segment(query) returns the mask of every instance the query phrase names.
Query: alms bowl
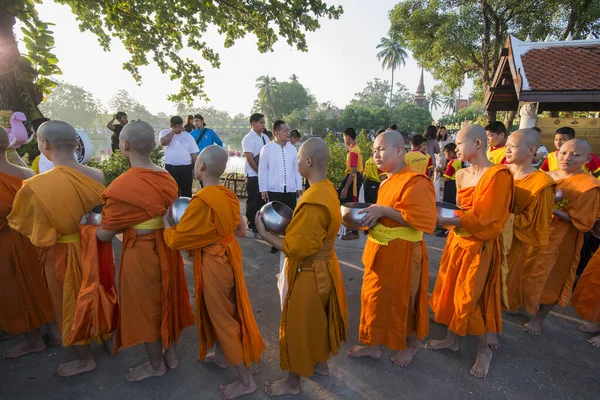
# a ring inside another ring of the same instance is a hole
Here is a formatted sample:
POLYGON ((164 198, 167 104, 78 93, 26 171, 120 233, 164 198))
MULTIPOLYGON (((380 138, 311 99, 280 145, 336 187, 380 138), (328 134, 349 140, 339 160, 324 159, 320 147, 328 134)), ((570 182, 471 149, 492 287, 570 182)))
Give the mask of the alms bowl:
POLYGON ((453 204, 445 202, 436 202, 437 216, 443 218, 454 218, 462 216, 461 208, 453 204))
POLYGON ((564 194, 562 190, 558 188, 557 187, 554 199, 554 202, 555 204, 561 202, 564 198, 564 194))
POLYGON ((177 225, 180 221, 186 210, 189 204, 190 204, 191 198, 187 197, 179 197, 172 203, 168 210, 168 214, 174 225, 177 225))
POLYGON ((260 210, 262 220, 267 230, 276 234, 283 234, 291 221, 293 213, 293 210, 283 203, 277 201, 273 201, 264 205, 260 210))
POLYGON ((98 226, 102 225, 101 224, 101 215, 104 204, 100 204, 102 205, 95 206, 89 214, 89 217, 88 224, 98 226))
POLYGON ((369 226, 361 226, 360 223, 361 219, 366 215, 358 212, 367 208, 373 204, 369 203, 349 202, 341 205, 342 221, 343 225, 351 229, 358 230, 367 230, 369 226))

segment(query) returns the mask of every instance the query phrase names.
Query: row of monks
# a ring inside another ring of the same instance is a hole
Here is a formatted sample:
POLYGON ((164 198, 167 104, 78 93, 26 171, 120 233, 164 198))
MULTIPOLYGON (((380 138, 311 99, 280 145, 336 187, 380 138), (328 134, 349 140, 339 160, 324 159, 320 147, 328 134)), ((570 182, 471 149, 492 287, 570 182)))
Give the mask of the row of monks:
MULTIPOLYGON (((0 158, 0 250, 10 260, 0 268, 0 329, 12 334, 24 334, 26 340, 4 353, 7 359, 45 350, 47 342, 73 348, 76 360, 58 366, 58 375, 68 377, 96 369, 89 343, 102 341, 111 352, 143 343, 150 361, 129 370, 127 381, 140 381, 178 367, 176 344, 183 329, 196 323, 199 342, 199 360, 225 368, 234 366, 239 379, 219 387, 221 399, 231 399, 254 392, 258 388, 247 367, 259 362, 265 346, 253 314, 243 274, 241 249, 235 237, 245 237, 246 229, 236 194, 218 183, 227 163, 227 153, 217 145, 203 149, 194 168, 205 187, 195 194, 179 224, 175 226, 165 213, 177 196, 177 185, 166 171, 152 163, 149 156, 155 144, 152 126, 140 121, 129 123, 120 134, 120 150, 132 166, 105 189, 103 172, 78 164, 72 156, 76 141, 75 129, 62 121, 47 121, 38 130, 39 148, 56 166, 48 172, 37 176, 0 158), (195 313, 191 306, 180 250, 186 250, 194 260, 195 313), (123 240, 117 291, 112 240, 120 232, 123 240), (88 224, 91 209, 103 203, 101 226, 88 224)), ((535 170, 531 163, 541 139, 535 130, 520 130, 510 135, 507 145, 508 166, 491 164, 486 157, 486 132, 477 124, 459 131, 456 141, 458 158, 471 164, 457 174, 457 200, 464 213, 459 218, 436 218, 435 191, 429 178, 405 165, 403 136, 395 130, 378 135, 372 147, 375 164, 388 175, 379 190, 377 203, 364 210, 363 224, 370 228, 363 256, 364 271, 358 343, 347 351, 348 357, 382 357, 382 346, 397 351, 391 361, 406 368, 420 349, 429 329, 429 305, 436 321, 449 327, 446 339, 427 341, 425 348, 459 350, 458 336, 475 336, 479 352, 470 373, 477 378, 486 377, 502 326, 501 307, 514 311, 523 308, 535 316, 525 329, 539 335, 543 320, 555 303, 564 306, 569 303, 583 232, 591 230, 600 211, 600 184, 580 168, 589 159, 590 145, 580 139, 567 142, 559 150, 560 170, 549 174, 535 170), (448 237, 432 297, 428 297, 428 256, 423 234, 432 233, 436 225, 453 228, 448 237), (557 186, 563 191, 565 199, 558 209, 552 204, 557 186)), ((301 377, 329 373, 327 362, 347 340, 348 314, 343 278, 334 248, 341 217, 336 188, 326 179, 329 149, 323 140, 312 137, 299 148, 298 170, 311 186, 301 197, 283 238, 267 231, 258 212, 255 221, 260 237, 286 254, 279 340, 281 368, 289 373, 285 378, 265 383, 265 392, 272 396, 301 393, 301 377)), ((573 301, 585 319, 600 323, 600 264, 597 255, 581 278, 573 301)), ((0 128, 0 152, 8 148, 8 135, 0 128)))

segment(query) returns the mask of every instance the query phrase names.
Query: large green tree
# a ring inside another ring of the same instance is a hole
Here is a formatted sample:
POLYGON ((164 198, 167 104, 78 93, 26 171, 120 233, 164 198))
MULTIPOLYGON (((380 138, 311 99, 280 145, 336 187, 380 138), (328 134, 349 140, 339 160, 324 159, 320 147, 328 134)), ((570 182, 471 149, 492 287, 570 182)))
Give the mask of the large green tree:
MULTIPOLYGON (((238 0, 191 1, 103 0, 54 0, 58 3, 69 6, 79 22, 80 30, 94 33, 105 52, 110 50, 113 38, 119 40, 130 53, 130 58, 124 62, 123 68, 129 72, 139 84, 142 80, 141 68, 154 62, 170 79, 180 81, 179 92, 169 96, 169 100, 191 102, 193 98, 208 98, 203 89, 204 75, 201 68, 196 61, 182 56, 181 51, 186 48, 194 50, 212 67, 218 68, 221 62, 219 56, 202 37, 210 27, 215 27, 222 36, 226 47, 231 47, 236 41, 249 33, 256 35, 258 51, 262 53, 272 51, 275 43, 281 38, 301 51, 307 51, 306 32, 318 30, 320 18, 339 18, 343 11, 340 6, 331 6, 321 0, 299 0, 291 1, 269 0, 254 1, 238 0)), ((3 0, 0 4, 0 109, 21 110, 33 117, 40 115, 37 106, 42 100, 42 95, 54 84, 48 79, 57 73, 56 58, 50 53, 54 43, 49 26, 39 19, 36 7, 43 0, 3 0), (14 30, 17 19, 24 23, 27 53, 22 55, 18 49, 14 30)))
POLYGON ((356 93, 350 103, 350 105, 371 108, 395 108, 404 102, 412 100, 412 97, 406 86, 400 83, 397 83, 392 99, 391 106, 389 102, 389 94, 391 90, 391 86, 387 80, 382 80, 379 78, 375 78, 371 81, 367 82, 366 86, 360 92, 356 93))
POLYGON ((430 125, 432 122, 432 118, 429 111, 413 103, 406 102, 395 109, 393 113, 393 120, 397 125, 400 132, 405 134, 414 133, 422 134, 426 126, 430 125))
POLYGON ((389 112, 390 122, 391 124, 392 113, 393 93, 392 89, 394 85, 394 71, 402 66, 406 65, 406 60, 408 56, 407 52, 402 48, 402 44, 394 34, 390 37, 381 38, 380 44, 377 45, 377 49, 381 50, 377 53, 377 57, 382 63, 382 67, 385 69, 391 70, 390 104, 389 112))

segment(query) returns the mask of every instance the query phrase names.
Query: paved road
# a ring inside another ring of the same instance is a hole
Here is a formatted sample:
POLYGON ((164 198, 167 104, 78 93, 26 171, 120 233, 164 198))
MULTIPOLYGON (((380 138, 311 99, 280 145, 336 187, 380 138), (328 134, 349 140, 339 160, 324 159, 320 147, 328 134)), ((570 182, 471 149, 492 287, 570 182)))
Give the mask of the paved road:
MULTIPOLYGON (((473 339, 462 339, 463 350, 458 353, 446 351, 421 351, 411 366, 405 369, 394 366, 389 360, 392 352, 387 350, 383 359, 349 359, 343 352, 356 341, 360 309, 360 292, 362 276, 361 255, 365 240, 361 235, 361 240, 348 242, 338 241, 336 250, 341 262, 348 298, 350 322, 350 343, 345 344, 341 353, 330 361, 331 376, 303 380, 303 392, 298 399, 501 399, 597 399, 600 395, 600 351, 584 341, 589 336, 577 331, 578 321, 571 309, 559 310, 549 318, 542 337, 532 337, 519 328, 527 319, 523 316, 504 316, 504 333, 501 337, 502 348, 495 353, 489 377, 483 381, 473 378, 467 373, 474 361, 476 349, 473 339)), ((55 373, 57 363, 73 359, 70 351, 57 347, 17 360, 0 360, 0 399, 179 399, 186 398, 217 399, 219 383, 234 381, 235 374, 232 368, 224 371, 197 363, 197 341, 195 329, 191 326, 184 333, 179 346, 180 367, 160 378, 154 378, 130 385, 123 379, 129 368, 146 361, 143 345, 124 350, 112 358, 97 344, 93 349, 99 366, 94 372, 71 378, 60 378, 55 373)), ((241 238, 247 284, 257 321, 267 345, 266 351, 259 365, 251 367, 259 386, 266 380, 281 377, 278 355, 278 331, 280 312, 275 274, 280 256, 269 254, 269 248, 264 242, 241 238)), ((429 244, 431 288, 435 279, 444 239, 428 236, 425 241, 429 244)), ((430 337, 443 338, 445 328, 432 323, 430 337)), ((186 272, 192 293, 192 264, 186 261, 186 272)), ((0 353, 18 341, 14 339, 0 343, 0 353)), ((266 399, 266 395, 259 390, 247 399, 266 399)), ((120 253, 120 242, 115 241, 115 250, 120 253)))

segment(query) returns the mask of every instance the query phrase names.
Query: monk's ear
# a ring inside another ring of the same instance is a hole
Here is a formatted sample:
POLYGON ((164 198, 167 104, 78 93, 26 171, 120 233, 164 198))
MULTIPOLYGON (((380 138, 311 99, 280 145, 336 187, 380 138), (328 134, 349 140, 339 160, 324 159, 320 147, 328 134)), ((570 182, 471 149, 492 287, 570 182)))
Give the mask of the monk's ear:
POLYGON ((306 164, 308 167, 312 167, 314 163, 313 159, 311 157, 307 156, 306 159, 306 164))
POLYGON ((205 171, 207 167, 206 163, 204 161, 200 161, 199 164, 199 171, 205 171))
POLYGON ((130 142, 126 141, 124 141, 124 150, 126 151, 130 151, 131 149, 131 147, 130 142))

